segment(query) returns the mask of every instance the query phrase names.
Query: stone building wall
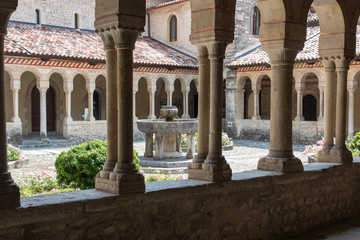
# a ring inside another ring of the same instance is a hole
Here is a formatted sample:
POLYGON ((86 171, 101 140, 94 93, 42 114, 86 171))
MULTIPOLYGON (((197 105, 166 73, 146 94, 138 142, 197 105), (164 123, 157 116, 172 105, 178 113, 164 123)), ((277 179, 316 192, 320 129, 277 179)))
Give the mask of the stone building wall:
POLYGON ((146 183, 146 193, 119 196, 94 190, 21 198, 22 207, 18 209, 3 211, 0 220, 0 236, 5 239, 154 239, 275 239, 284 238, 318 228, 327 224, 359 215, 360 167, 359 159, 354 163, 337 166, 320 164, 305 165, 305 172, 290 174, 281 174, 256 170, 234 174, 230 182, 213 183, 191 180, 168 182, 170 181, 146 183))
POLYGON ((65 27, 74 28, 74 15, 77 13, 79 16, 79 29, 87 29, 94 30, 95 10, 95 0, 75 0, 67 1, 65 5, 64 2, 56 0, 24 0, 20 1, 17 9, 11 17, 11 20, 19 21, 23 22, 36 23, 35 10, 38 9, 40 10, 40 23, 42 24, 65 27))

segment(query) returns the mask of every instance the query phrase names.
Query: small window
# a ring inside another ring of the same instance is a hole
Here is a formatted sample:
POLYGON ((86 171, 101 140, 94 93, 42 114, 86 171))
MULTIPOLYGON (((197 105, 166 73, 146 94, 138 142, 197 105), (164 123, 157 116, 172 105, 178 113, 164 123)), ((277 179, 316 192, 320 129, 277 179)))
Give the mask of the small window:
POLYGON ((79 17, 77 13, 74 15, 74 27, 75 29, 79 29, 79 17))
POLYGON ((170 20, 170 42, 178 41, 177 40, 177 20, 176 16, 172 16, 170 20))
POLYGON ((36 24, 39 24, 37 25, 41 24, 40 19, 40 11, 41 10, 37 9, 35 11, 35 20, 36 24))
POLYGON ((255 6, 253 10, 253 14, 252 27, 252 34, 256 36, 260 35, 259 34, 260 24, 260 13, 259 9, 255 6))

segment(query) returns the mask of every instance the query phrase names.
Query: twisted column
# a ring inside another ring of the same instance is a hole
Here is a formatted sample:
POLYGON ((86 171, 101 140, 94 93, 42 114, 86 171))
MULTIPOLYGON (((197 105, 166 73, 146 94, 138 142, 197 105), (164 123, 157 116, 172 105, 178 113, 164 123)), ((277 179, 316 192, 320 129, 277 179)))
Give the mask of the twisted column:
POLYGON ((271 127, 270 132, 270 147, 269 154, 258 161, 258 169, 274 171, 286 173, 303 171, 303 167, 302 162, 293 156, 292 141, 292 92, 293 70, 294 61, 298 50, 284 49, 275 50, 268 50, 271 61, 271 73, 272 77, 271 96, 271 118, 270 123, 271 127))

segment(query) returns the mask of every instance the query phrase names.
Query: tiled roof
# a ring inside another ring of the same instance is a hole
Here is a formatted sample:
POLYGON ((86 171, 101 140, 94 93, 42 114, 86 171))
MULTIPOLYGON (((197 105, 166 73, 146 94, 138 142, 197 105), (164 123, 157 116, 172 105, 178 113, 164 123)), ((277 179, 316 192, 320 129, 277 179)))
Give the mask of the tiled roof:
MULTIPOLYGON (((318 50, 318 46, 320 31, 319 25, 314 27, 307 27, 307 39, 301 52, 299 52, 296 58, 296 61, 304 61, 311 60, 319 58, 318 50)), ((266 52, 262 50, 260 45, 248 53, 239 56, 239 57, 227 65, 230 67, 236 67, 241 66, 254 65, 269 64, 270 62, 269 58, 266 52)))
MULTIPOLYGON (((8 34, 5 38, 5 54, 12 55, 34 56, 39 57, 66 58, 90 61, 105 61, 105 53, 103 49, 103 44, 101 39, 96 33, 89 31, 81 31, 73 29, 68 29, 56 27, 44 26, 39 26, 31 24, 10 22, 8 29, 8 34)), ((134 54, 134 63, 148 65, 161 65, 179 67, 196 67, 197 63, 196 59, 189 56, 164 44, 149 38, 143 37, 139 37, 136 43, 134 54)))
POLYGON ((188 0, 172 0, 170 1, 166 1, 168 2, 158 4, 147 8, 147 10, 151 10, 167 6, 175 4, 190 1, 188 0))

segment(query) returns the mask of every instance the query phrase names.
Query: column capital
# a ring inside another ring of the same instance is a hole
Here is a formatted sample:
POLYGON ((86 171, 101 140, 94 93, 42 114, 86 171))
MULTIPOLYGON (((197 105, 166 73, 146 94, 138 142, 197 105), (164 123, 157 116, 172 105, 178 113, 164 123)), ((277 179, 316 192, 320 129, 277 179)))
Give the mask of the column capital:
POLYGON ((10 86, 11 90, 20 90, 21 86, 21 82, 20 79, 12 79, 10 82, 10 86))
POLYGON ((209 57, 209 55, 207 47, 203 44, 198 44, 196 45, 195 45, 197 49, 197 53, 199 61, 203 60, 207 60, 209 57))
POLYGON ((303 82, 299 83, 295 83, 295 89, 298 93, 304 91, 305 87, 305 83, 303 82))
POLYGON ((269 56, 271 64, 271 68, 288 68, 289 65, 293 66, 295 61, 296 55, 298 54, 299 50, 300 49, 293 48, 295 49, 285 48, 278 48, 280 49, 273 48, 269 48, 264 50, 269 54, 269 56))
POLYGON ((96 87, 96 83, 95 82, 91 82, 86 84, 86 89, 87 91, 92 93, 93 92, 95 91, 96 87))
POLYGON ((135 43, 137 38, 139 34, 139 32, 135 30, 126 29, 122 28, 115 28, 117 29, 112 29, 110 30, 115 44, 115 48, 120 49, 129 49, 133 50, 135 47, 135 43))
POLYGON ((224 42, 217 41, 213 42, 207 43, 207 47, 210 59, 223 59, 225 58, 225 54, 226 48, 228 44, 228 42, 224 42))
POLYGON ((113 37, 110 31, 98 31, 97 33, 101 38, 103 42, 105 52, 106 51, 115 51, 115 45, 113 37))
POLYGON ((73 81, 64 81, 63 89, 65 93, 69 93, 73 91, 73 81))
POLYGON ((49 88, 44 87, 40 87, 40 89, 38 86, 38 89, 41 94, 43 93, 47 94, 46 93, 48 89, 49 88))

